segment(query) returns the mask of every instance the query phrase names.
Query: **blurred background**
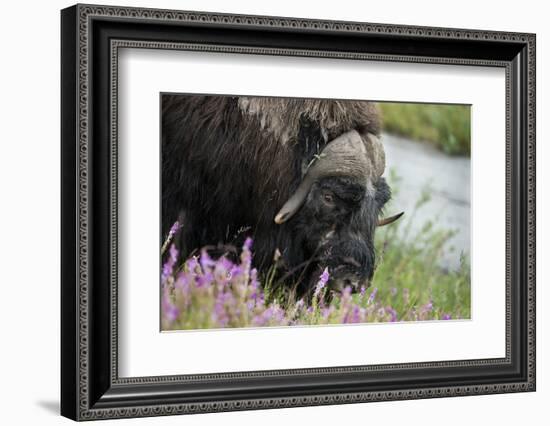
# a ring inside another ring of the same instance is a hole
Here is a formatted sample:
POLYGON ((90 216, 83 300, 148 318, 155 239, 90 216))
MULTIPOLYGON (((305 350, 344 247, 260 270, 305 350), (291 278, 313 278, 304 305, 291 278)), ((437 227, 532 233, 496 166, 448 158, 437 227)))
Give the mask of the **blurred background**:
POLYGON ((399 211, 405 211, 403 222, 395 231, 400 240, 406 240, 417 245, 421 244, 422 236, 428 233, 445 232, 446 237, 438 253, 437 262, 442 269, 456 271, 464 260, 469 261, 470 245, 471 180, 470 173, 470 105, 457 105, 379 102, 383 117, 383 141, 386 152, 386 177, 392 188, 393 194, 392 203, 386 208, 386 214, 393 214, 399 211))

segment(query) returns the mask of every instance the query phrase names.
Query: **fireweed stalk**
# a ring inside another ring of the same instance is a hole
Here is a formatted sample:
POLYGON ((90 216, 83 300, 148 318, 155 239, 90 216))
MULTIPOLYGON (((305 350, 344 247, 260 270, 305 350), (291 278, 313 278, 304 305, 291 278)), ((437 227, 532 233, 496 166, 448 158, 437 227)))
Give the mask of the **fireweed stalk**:
MULTIPOLYGON (((205 249, 198 255, 178 264, 178 252, 174 244, 169 244, 168 255, 161 270, 161 321, 163 330, 246 327, 335 324, 434 320, 450 320, 461 315, 445 311, 435 306, 431 296, 422 303, 418 300, 410 302, 409 288, 388 287, 385 291, 380 287, 362 288, 360 293, 352 294, 350 287, 346 287, 340 295, 334 295, 327 304, 325 296, 329 290, 330 270, 324 269, 315 288, 311 303, 307 304, 303 299, 293 300, 289 297, 267 298, 263 290, 257 270, 252 267, 252 239, 248 238, 243 245, 238 264, 225 257, 212 259, 205 249)), ((175 224, 170 233, 167 245, 179 229, 179 224, 175 224)))
POLYGON ((177 220, 172 226, 166 239, 161 248, 161 255, 164 254, 169 245, 173 239, 173 238, 180 228, 180 224, 177 220))

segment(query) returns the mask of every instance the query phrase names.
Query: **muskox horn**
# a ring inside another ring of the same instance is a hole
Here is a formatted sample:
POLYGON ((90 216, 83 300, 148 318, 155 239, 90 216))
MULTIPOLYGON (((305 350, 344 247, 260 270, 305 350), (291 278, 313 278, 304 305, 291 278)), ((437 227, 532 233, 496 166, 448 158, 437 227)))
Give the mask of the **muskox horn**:
POLYGON ((330 142, 326 146, 308 169, 300 184, 294 193, 283 206, 275 217, 275 223, 281 224, 290 219, 298 210, 304 202, 311 187, 315 181, 328 176, 342 176, 354 179, 366 185, 380 177, 384 171, 385 165, 385 154, 381 143, 378 137, 372 134, 360 135, 357 131, 353 130, 343 134, 330 142))
POLYGON ((377 226, 384 226, 392 223, 399 219, 402 215, 403 217, 404 211, 393 216, 382 219, 378 221, 377 226))

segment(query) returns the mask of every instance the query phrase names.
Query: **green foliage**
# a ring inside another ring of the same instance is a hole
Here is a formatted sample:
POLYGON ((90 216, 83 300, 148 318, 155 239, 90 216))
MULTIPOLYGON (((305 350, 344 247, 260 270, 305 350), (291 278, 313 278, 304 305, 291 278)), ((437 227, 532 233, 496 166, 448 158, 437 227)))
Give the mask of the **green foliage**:
POLYGON ((401 135, 413 139, 430 142, 448 154, 470 156, 470 106, 464 105, 455 105, 408 103, 401 103, 379 102, 383 117, 383 127, 384 131, 401 135))
POLYGON ((449 314, 454 318, 470 318, 470 270, 469 261, 466 255, 461 255, 461 267, 455 271, 441 269, 440 261, 445 243, 454 235, 454 231, 434 229, 433 223, 427 222, 420 231, 411 238, 398 237, 398 227, 403 226, 407 235, 415 213, 404 223, 386 227, 378 231, 376 242, 378 250, 378 261, 372 285, 378 287, 378 297, 398 311, 398 318, 414 318, 415 311, 430 301, 437 319, 449 314))

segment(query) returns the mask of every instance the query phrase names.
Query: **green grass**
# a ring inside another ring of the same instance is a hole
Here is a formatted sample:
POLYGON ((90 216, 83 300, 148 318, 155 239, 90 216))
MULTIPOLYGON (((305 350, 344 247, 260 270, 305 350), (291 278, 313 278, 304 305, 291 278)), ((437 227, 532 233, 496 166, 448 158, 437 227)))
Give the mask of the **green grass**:
POLYGON ((379 102, 383 117, 383 128, 385 132, 393 133, 416 140, 430 142, 446 153, 452 155, 470 155, 470 106, 433 104, 379 102))
POLYGON ((378 298, 390 305, 398 312, 398 317, 405 319, 414 319, 414 313, 421 306, 431 301, 435 318, 440 318, 445 314, 449 314, 454 318, 470 318, 470 269, 468 255, 461 255, 461 267, 454 271, 443 270, 439 262, 443 253, 445 243, 455 234, 451 230, 436 230, 431 222, 427 222, 420 231, 407 240, 398 236, 398 226, 404 227, 406 233, 415 217, 410 216, 407 221, 399 225, 379 230, 376 239, 376 244, 378 251, 378 261, 372 285, 378 288, 378 298))

